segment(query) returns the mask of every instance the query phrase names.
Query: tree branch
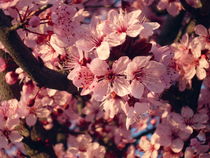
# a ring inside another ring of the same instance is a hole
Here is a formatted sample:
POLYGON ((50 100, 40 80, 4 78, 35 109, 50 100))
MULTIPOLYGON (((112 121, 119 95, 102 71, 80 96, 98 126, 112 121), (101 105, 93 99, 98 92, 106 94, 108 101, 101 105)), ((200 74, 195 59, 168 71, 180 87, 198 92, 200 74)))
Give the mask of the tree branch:
POLYGON ((63 90, 68 92, 74 94, 78 93, 76 88, 72 83, 70 80, 68 80, 66 75, 50 69, 46 67, 33 56, 32 53, 31 49, 26 46, 21 39, 15 30, 10 30, 11 24, 11 19, 9 16, 5 15, 3 11, 1 9, 0 11, 0 40, 5 47, 8 51, 10 55, 16 63, 19 66, 26 72, 27 72, 32 79, 36 82, 37 82, 39 86, 43 86, 49 88, 60 90, 63 90))

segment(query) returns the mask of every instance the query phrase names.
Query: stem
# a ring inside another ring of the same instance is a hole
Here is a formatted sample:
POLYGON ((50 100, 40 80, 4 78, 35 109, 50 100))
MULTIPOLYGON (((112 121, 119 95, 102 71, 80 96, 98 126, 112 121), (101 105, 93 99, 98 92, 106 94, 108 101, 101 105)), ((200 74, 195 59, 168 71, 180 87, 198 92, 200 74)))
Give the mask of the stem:
POLYGON ((41 7, 37 10, 31 13, 27 18, 27 19, 24 20, 24 21, 10 27, 11 32, 12 31, 16 30, 20 28, 23 28, 23 26, 28 24, 29 19, 33 16, 37 16, 49 8, 50 8, 54 5, 50 4, 46 4, 48 5, 45 5, 41 7))

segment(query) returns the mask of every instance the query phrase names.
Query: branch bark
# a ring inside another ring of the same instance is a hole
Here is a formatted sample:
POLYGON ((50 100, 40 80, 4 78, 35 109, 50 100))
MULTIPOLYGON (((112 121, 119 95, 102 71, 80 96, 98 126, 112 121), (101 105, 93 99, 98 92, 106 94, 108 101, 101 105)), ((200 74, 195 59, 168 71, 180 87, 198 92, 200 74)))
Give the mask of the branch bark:
POLYGON ((31 49, 26 46, 21 39, 15 30, 11 30, 11 18, 8 16, 4 14, 3 10, 0 10, 0 40, 5 47, 8 51, 10 55, 16 63, 19 66, 36 82, 37 82, 39 86, 41 86, 54 89, 66 91, 73 94, 77 94, 78 92, 76 88, 72 83, 70 80, 68 80, 66 75, 50 69, 46 67, 33 56, 32 53, 31 49))

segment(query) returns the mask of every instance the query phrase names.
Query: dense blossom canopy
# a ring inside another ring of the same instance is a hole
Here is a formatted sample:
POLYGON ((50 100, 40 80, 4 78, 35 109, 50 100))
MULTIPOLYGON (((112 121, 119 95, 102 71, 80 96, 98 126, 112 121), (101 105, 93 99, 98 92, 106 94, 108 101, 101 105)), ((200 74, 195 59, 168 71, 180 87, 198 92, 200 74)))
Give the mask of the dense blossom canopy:
POLYGON ((0 154, 0 158, 22 158, 26 157, 67 158, 133 158, 137 157, 146 158, 210 158, 210 151, 210 47, 210 2, 206 0, 109 0, 105 1, 95 0, 0 0, 0 87, 0 154))

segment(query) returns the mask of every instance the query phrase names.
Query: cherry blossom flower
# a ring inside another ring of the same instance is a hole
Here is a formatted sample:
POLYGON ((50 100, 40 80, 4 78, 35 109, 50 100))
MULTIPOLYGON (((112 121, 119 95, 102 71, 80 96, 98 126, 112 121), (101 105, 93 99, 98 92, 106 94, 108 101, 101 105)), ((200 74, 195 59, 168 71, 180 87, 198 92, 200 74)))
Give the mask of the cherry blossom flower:
POLYGON ((158 9, 162 10, 166 9, 170 15, 174 16, 178 15, 180 11, 182 8, 181 4, 180 4, 179 0, 171 0, 173 1, 169 0, 160 0, 157 6, 158 9))
POLYGON ((121 110, 125 111, 125 109, 126 103, 124 99, 119 96, 114 92, 112 92, 108 95, 107 96, 106 98, 105 96, 103 103, 102 101, 101 106, 103 106, 104 111, 105 109, 105 114, 109 116, 109 118, 115 118, 113 117, 121 111, 121 110))
POLYGON ((93 97, 97 100, 103 100, 103 99, 106 95, 107 94, 113 91, 114 92, 119 96, 124 96, 130 93, 129 88, 129 82, 126 78, 125 74, 125 70, 127 66, 127 65, 130 61, 128 57, 123 56, 113 63, 111 67, 104 61, 97 58, 93 59, 89 66, 90 69, 95 76, 95 84, 93 90, 93 97))
POLYGON ((148 103, 141 101, 140 100, 133 97, 130 97, 127 102, 127 105, 125 106, 126 110, 125 112, 127 116, 126 121, 126 128, 129 129, 129 126, 135 122, 141 119, 144 120, 145 118, 144 114, 145 115, 147 115, 149 110, 149 103, 148 103))
MULTIPOLYGON (((96 19, 95 18, 89 26, 87 26, 87 31, 84 38, 79 40, 76 42, 76 46, 80 49, 86 52, 90 52, 93 50, 95 50, 97 54, 99 59, 104 60, 105 60, 109 57, 110 53, 110 47, 114 45, 112 43, 108 41, 107 36, 104 30, 105 30, 106 24, 105 26, 105 22, 100 22, 100 21, 96 19)), ((116 46, 115 44, 114 46, 116 46)))
POLYGON ((63 3, 59 3, 59 1, 52 10, 52 14, 51 16, 53 24, 53 30, 55 34, 54 35, 51 43, 54 48, 59 47, 63 48, 67 46, 73 45, 74 43, 82 33, 83 32, 79 32, 80 24, 81 17, 83 17, 83 11, 81 10, 77 11, 77 9, 75 6, 71 6, 63 3))
POLYGON ((197 25, 195 28, 195 33, 200 36, 198 37, 201 44, 202 44, 203 48, 203 49, 207 49, 210 50, 210 29, 205 28, 203 25, 197 25))
POLYGON ((187 126, 183 124, 178 124, 180 123, 178 119, 177 117, 176 119, 176 114, 174 117, 174 112, 173 114, 169 114, 169 116, 167 119, 171 121, 169 122, 159 124, 155 132, 155 133, 157 136, 157 142, 162 146, 166 147, 170 147, 171 148, 173 152, 178 153, 181 151, 184 145, 184 141, 187 140, 192 133, 192 130, 187 126))
POLYGON ((129 13, 122 11, 124 10, 119 10, 119 12, 115 10, 110 10, 108 14, 107 22, 113 33, 109 36, 114 37, 118 36, 121 38, 119 39, 122 44, 125 40, 126 36, 127 35, 131 37, 135 37, 140 34, 141 30, 144 28, 141 24, 138 18, 140 16, 141 12, 140 10, 136 10, 129 13))
POLYGON ((207 123, 208 119, 208 118, 207 114, 203 113, 198 113, 194 114, 194 112, 187 106, 185 107, 183 107, 181 111, 182 117, 184 117, 179 119, 183 119, 183 120, 186 124, 190 126, 194 129, 196 130, 205 128, 205 124, 207 123))
POLYGON ((131 85, 131 95, 135 97, 140 99, 141 98, 144 91, 144 87, 145 87, 151 91, 156 93, 160 93, 164 90, 165 86, 163 82, 161 80, 161 76, 164 75, 165 71, 165 66, 162 64, 155 61, 150 61, 151 57, 149 55, 148 57, 144 56, 137 56, 139 57, 135 57, 128 65, 126 71, 127 76, 129 80, 132 80, 131 85))
POLYGON ((160 148, 160 144, 156 143, 155 140, 155 136, 154 134, 150 141, 144 136, 145 137, 141 137, 139 145, 140 149, 141 149, 145 152, 142 157, 143 158, 156 158, 158 155, 158 149, 160 148))

